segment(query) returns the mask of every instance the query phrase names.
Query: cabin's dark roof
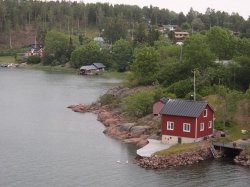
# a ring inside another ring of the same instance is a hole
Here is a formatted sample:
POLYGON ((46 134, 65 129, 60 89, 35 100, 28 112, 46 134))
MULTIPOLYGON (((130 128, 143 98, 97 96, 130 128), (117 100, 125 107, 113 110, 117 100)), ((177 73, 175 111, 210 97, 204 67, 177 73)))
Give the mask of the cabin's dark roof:
POLYGON ((96 66, 92 65, 87 65, 89 66, 83 66, 79 69, 82 70, 96 70, 97 69, 96 66))
POLYGON ((166 98, 164 97, 159 100, 166 104, 170 98, 166 98))
POLYGON ((92 64, 98 68, 105 68, 105 66, 101 63, 94 63, 92 64))
POLYGON ((160 114, 167 115, 181 116, 188 117, 199 117, 202 112, 208 103, 203 101, 199 101, 183 100, 179 100, 169 99, 167 103, 165 105, 160 112, 160 114))
POLYGON ((40 47, 38 48, 30 48, 29 51, 32 52, 38 52, 43 48, 40 47))
POLYGON ((159 101, 164 102, 162 103, 166 104, 170 98, 166 98, 164 97, 154 102, 155 103, 159 101))

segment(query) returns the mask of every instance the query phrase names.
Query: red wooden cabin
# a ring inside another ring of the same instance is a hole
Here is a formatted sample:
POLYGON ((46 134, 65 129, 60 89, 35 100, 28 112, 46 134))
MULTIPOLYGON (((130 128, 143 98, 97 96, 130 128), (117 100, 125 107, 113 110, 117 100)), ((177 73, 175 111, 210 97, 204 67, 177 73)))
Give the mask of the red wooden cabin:
POLYGON ((208 103, 203 101, 179 100, 169 99, 165 105, 160 112, 162 116, 162 143, 172 144, 181 143, 189 143, 198 142, 202 140, 207 137, 213 136, 214 122, 214 111, 208 103))

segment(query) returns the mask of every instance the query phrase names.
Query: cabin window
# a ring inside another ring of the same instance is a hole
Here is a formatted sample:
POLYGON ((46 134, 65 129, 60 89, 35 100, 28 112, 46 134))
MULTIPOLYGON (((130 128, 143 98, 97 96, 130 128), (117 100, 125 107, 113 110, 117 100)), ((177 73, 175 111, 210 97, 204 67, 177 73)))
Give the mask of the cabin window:
POLYGON ((200 123, 200 131, 204 131, 204 123, 200 123))
POLYGON ((190 124, 188 123, 183 123, 183 131, 186 132, 190 132, 190 124))
POLYGON ((203 112, 205 118, 206 116, 207 118, 207 110, 206 108, 203 112))
POLYGON ((167 125, 167 130, 174 130, 174 122, 169 122, 168 120, 167 125))
POLYGON ((212 121, 209 121, 208 124, 208 128, 212 128, 212 121))

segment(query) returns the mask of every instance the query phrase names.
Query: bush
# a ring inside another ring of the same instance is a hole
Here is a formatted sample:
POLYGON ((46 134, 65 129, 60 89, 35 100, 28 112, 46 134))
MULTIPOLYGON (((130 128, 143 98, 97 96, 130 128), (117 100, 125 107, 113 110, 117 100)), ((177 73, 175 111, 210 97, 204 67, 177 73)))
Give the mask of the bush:
POLYGON ((20 58, 16 58, 16 62, 20 64, 23 63, 24 63, 28 60, 26 59, 20 58))
POLYGON ((223 123, 218 120, 215 120, 214 123, 214 127, 216 130, 220 130, 223 131, 224 130, 223 123))
POLYGON ((31 56, 30 55, 27 59, 27 63, 30 64, 37 64, 41 62, 41 58, 39 56, 35 55, 31 56))
POLYGON ((179 98, 184 98, 188 92, 189 93, 192 89, 193 91, 193 83, 191 79, 184 79, 186 80, 182 80, 172 84, 165 90, 169 93, 173 93, 179 98))
POLYGON ((204 97, 204 96, 213 95, 216 93, 214 87, 208 86, 204 86, 199 93, 204 97))
POLYGON ((138 117, 144 116, 152 112, 152 105, 154 101, 154 96, 153 92, 144 91, 144 90, 137 93, 131 95, 125 98, 123 102, 123 110, 129 113, 131 116, 138 117))
POLYGON ((106 105, 111 104, 113 103, 115 99, 113 95, 111 94, 106 94, 102 96, 102 98, 101 96, 99 100, 102 106, 106 105))

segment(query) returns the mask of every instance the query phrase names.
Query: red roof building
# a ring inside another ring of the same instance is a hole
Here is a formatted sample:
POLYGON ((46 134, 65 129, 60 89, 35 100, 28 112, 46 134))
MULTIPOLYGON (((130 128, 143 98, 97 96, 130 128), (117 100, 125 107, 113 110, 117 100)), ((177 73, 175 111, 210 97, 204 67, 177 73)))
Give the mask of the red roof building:
POLYGON ((155 116, 159 115, 159 113, 165 105, 169 99, 164 97, 158 100, 153 103, 153 115, 155 116))
POLYGON ((184 100, 179 100, 169 99, 165 105, 160 112, 162 119, 162 125, 161 129, 162 133, 162 143, 170 144, 183 143, 192 143, 202 141, 205 137, 209 137, 213 135, 214 123, 214 111, 211 107, 207 102, 200 101, 184 100))

